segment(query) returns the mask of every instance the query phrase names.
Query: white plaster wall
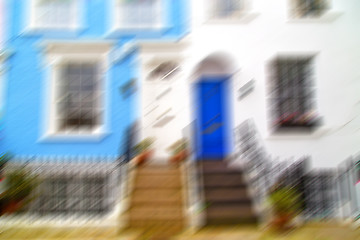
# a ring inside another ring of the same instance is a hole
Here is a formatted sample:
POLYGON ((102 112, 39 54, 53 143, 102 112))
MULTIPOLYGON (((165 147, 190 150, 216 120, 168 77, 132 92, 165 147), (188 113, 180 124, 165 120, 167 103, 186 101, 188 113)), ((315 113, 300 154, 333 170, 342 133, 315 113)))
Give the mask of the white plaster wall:
POLYGON ((312 167, 334 167, 351 155, 360 151, 360 49, 360 33, 358 24, 360 23, 360 1, 354 0, 333 0, 329 18, 323 21, 305 22, 292 22, 288 19, 288 0, 253 0, 252 11, 258 16, 248 23, 235 22, 220 24, 210 24, 205 22, 206 0, 192 1, 192 31, 188 39, 192 43, 190 48, 191 58, 188 63, 194 66, 208 55, 218 51, 226 52, 233 58, 238 67, 238 71, 233 78, 233 121, 235 126, 248 118, 254 118, 268 151, 272 156, 284 158, 312 155, 312 167), (278 54, 315 54, 315 69, 316 103, 318 112, 323 118, 324 122, 320 129, 313 134, 296 134, 278 135, 270 134, 268 126, 269 116, 266 93, 268 77, 266 69, 268 61, 278 54), (251 79, 255 79, 255 90, 242 100, 237 100, 235 95, 239 87, 251 79))

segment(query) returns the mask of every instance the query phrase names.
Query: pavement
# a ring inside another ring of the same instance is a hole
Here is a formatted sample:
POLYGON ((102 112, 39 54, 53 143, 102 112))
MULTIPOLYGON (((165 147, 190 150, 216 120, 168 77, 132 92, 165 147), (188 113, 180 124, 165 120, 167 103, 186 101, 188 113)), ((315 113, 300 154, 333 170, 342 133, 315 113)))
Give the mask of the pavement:
MULTIPOLYGON (((222 227, 208 227, 195 231, 185 231, 169 239, 174 240, 261 240, 348 240, 360 240, 360 229, 349 225, 329 223, 313 223, 298 227, 286 233, 277 233, 252 226, 246 227, 242 226, 222 227)), ((120 230, 115 227, 56 227, 58 228, 50 227, 10 227, 2 228, 1 227, 0 239, 20 239, 55 240, 67 239, 80 240, 84 239, 97 240, 103 239, 120 240, 150 240, 150 238, 145 237, 139 232, 132 230, 120 230)))

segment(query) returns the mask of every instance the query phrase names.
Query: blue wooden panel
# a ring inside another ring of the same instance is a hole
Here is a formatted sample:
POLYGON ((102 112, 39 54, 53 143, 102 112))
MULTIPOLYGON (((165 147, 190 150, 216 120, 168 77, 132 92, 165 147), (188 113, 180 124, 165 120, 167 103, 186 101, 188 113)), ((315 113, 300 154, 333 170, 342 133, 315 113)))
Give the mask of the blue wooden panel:
POLYGON ((203 77, 196 85, 196 121, 196 153, 197 159, 218 160, 225 158, 227 154, 227 134, 226 132, 228 128, 229 122, 226 109, 226 84, 227 76, 221 76, 217 77, 203 77))

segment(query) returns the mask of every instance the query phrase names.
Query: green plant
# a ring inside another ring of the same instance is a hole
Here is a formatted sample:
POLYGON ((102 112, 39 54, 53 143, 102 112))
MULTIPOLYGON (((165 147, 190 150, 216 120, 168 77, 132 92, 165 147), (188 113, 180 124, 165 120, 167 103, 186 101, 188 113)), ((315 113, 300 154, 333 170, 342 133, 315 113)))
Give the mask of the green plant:
POLYGON ((17 169, 7 172, 3 181, 2 191, 0 194, 0 215, 6 213, 16 211, 23 207, 27 204, 33 200, 32 194, 34 189, 38 186, 39 182, 40 184, 38 177, 30 173, 23 168, 21 169, 17 169))
POLYGON ((155 140, 154 138, 149 137, 147 138, 146 138, 141 141, 136 145, 135 145, 133 149, 135 153, 135 154, 139 154, 144 152, 150 149, 153 144, 155 140))
POLYGON ((269 196, 269 201, 271 205, 273 213, 273 217, 271 221, 271 226, 276 230, 281 232, 293 228, 290 224, 293 219, 300 213, 302 205, 301 196, 294 188, 281 184, 276 184, 273 188, 269 196))
POLYGON ((20 201, 23 200, 29 196, 30 196, 31 192, 36 188, 39 182, 37 176, 30 174, 24 169, 18 169, 10 172, 6 175, 7 191, 5 192, 7 196, 16 201, 20 201))
POLYGON ((0 170, 2 169, 9 160, 11 160, 12 157, 10 153, 3 153, 0 157, 0 170))
POLYGON ((286 187, 279 187, 270 193, 269 197, 269 201, 272 207, 274 212, 276 215, 289 214, 296 216, 301 210, 301 196, 294 188, 286 187))
POLYGON ((183 139, 180 139, 175 142, 166 149, 173 154, 174 155, 175 155, 184 150, 187 149, 188 143, 186 139, 182 138, 183 139))

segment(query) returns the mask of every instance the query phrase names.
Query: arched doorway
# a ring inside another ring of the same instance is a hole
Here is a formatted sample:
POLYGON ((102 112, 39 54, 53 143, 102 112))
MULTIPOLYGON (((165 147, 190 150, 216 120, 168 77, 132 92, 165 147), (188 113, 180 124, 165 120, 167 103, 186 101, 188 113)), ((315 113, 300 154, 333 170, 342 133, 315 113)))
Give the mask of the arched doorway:
POLYGON ((231 79, 235 69, 233 59, 226 54, 220 53, 214 53, 204 59, 196 66, 194 74, 196 80, 193 87, 194 105, 193 103, 194 125, 194 143, 195 155, 197 160, 224 160, 232 151, 231 131, 232 127, 230 115, 231 108, 230 106, 231 84, 231 79))

